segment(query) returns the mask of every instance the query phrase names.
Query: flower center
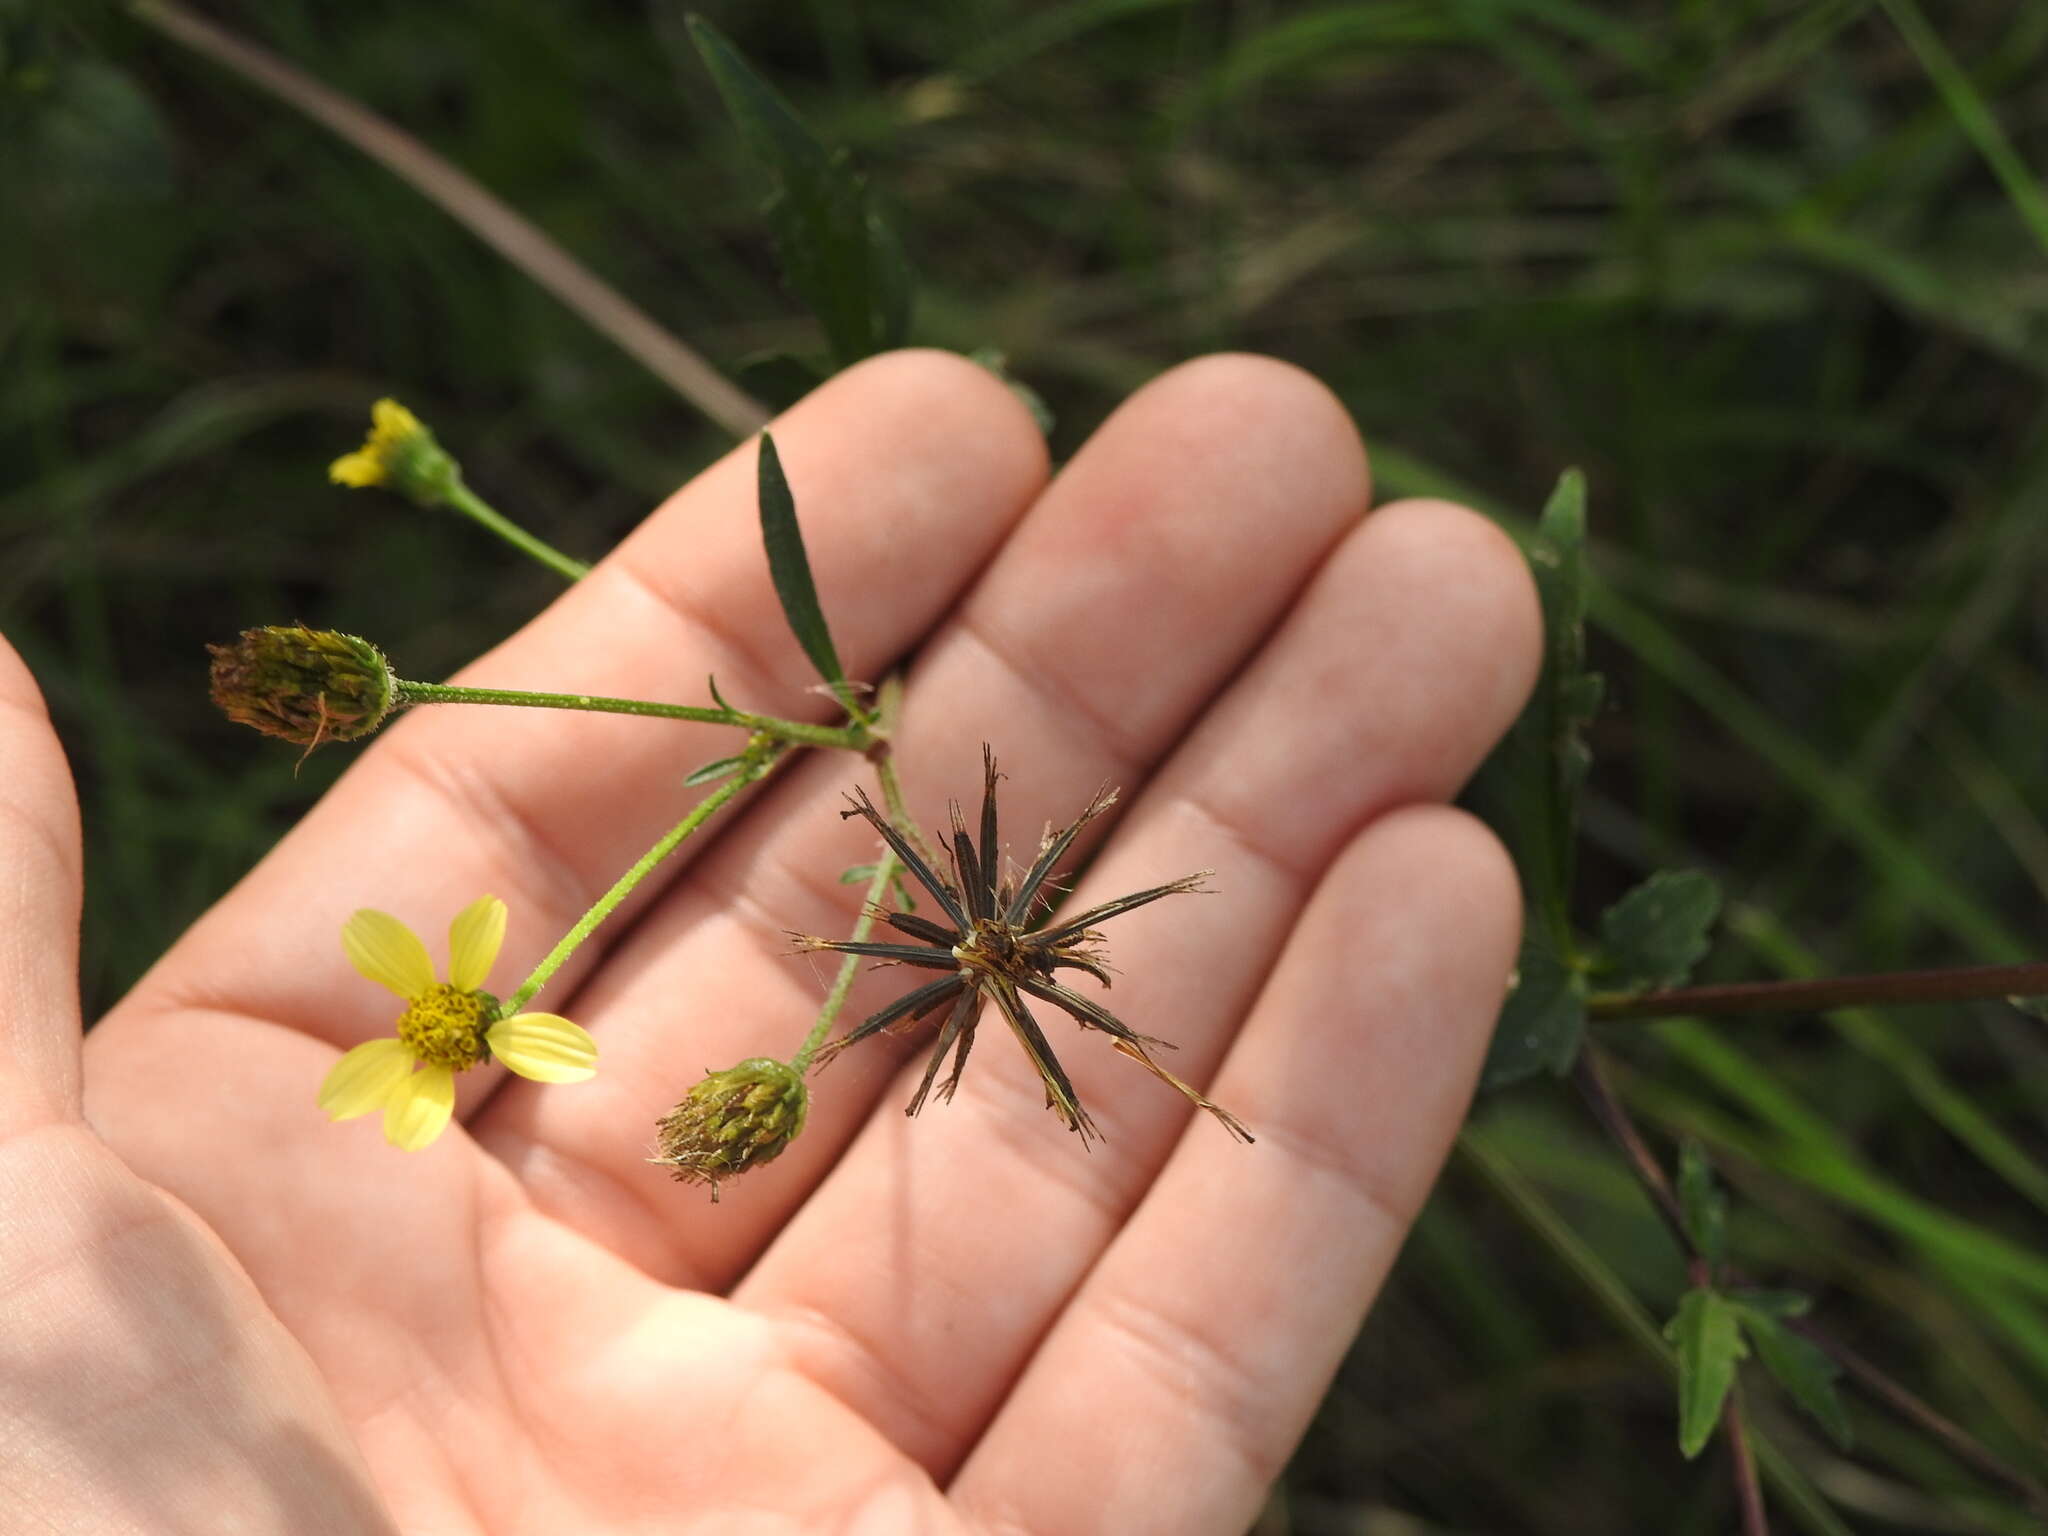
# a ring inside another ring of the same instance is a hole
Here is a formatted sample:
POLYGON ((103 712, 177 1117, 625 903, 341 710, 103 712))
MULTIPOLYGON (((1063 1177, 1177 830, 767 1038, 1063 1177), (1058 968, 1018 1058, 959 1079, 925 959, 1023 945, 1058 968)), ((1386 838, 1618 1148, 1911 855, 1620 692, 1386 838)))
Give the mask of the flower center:
POLYGON ((397 1036, 421 1062, 462 1070, 474 1065, 488 1054, 482 1033, 496 1011, 497 999, 482 991, 464 991, 440 982, 416 999, 398 1020, 397 1036))

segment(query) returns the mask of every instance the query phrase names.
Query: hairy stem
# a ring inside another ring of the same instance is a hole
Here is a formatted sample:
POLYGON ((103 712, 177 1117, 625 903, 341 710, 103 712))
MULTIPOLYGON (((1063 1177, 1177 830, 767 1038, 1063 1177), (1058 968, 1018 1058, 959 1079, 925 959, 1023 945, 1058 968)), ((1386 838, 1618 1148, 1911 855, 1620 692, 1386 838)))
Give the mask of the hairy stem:
POLYGON ((619 714, 727 725, 765 734, 788 743, 856 751, 865 751, 871 739, 863 726, 831 727, 753 714, 716 706, 691 706, 599 696, 482 688, 401 680, 395 685, 399 705, 442 703, 521 706, 619 714))
POLYGON ((517 1013, 530 1001, 582 943, 611 915, 643 880, 683 842, 744 789, 772 773, 788 755, 787 747, 778 743, 709 794, 632 865, 584 914, 500 1007, 500 1018, 517 1013))
POLYGON ((516 524, 485 502, 458 476, 446 494, 446 505, 466 515, 507 543, 572 583, 589 573, 590 566, 563 553, 516 524))
MULTIPOLYGON (((804 1043, 790 1063, 791 1068, 801 1076, 807 1072, 813 1056, 823 1043, 849 995, 860 966, 860 956, 848 955, 843 958, 831 988, 804 1043)), ((853 942, 864 942, 872 931, 892 883, 903 868, 892 853, 884 849, 868 885, 861 910, 850 936, 853 942)))

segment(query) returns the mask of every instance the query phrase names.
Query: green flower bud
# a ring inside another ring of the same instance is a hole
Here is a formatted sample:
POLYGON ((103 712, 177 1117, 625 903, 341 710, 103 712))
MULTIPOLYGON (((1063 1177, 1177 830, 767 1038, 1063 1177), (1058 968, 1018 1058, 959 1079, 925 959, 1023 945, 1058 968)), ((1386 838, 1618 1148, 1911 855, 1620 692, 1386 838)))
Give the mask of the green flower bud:
POLYGON ((276 737, 310 747, 327 740, 352 741, 373 732, 388 714, 395 700, 396 680, 383 654, 365 639, 292 625, 249 629, 230 645, 211 645, 211 697, 230 719, 276 737))
POLYGON ((771 1161, 802 1131, 807 1111, 807 1090, 801 1076, 789 1065, 770 1058, 753 1058, 722 1071, 709 1073, 659 1124, 659 1155, 650 1160, 668 1167, 676 1181, 709 1184, 714 1203, 718 1198, 718 1181, 771 1161))
POLYGON ((393 399, 377 400, 372 411, 372 429, 361 448, 332 462, 329 473, 332 482, 358 488, 378 486, 394 490, 426 508, 442 504, 460 478, 459 466, 415 415, 393 399))

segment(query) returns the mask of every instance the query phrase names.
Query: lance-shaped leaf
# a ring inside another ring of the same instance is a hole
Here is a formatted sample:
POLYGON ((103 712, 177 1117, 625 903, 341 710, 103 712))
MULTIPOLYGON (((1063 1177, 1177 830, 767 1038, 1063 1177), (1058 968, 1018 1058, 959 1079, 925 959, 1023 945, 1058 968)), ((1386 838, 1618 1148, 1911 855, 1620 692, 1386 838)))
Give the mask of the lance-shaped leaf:
POLYGON ((1679 1370, 1679 1448, 1687 1460, 1696 1457, 1711 1438, 1735 1379, 1737 1362, 1747 1354, 1737 1308, 1718 1292, 1701 1286, 1686 1293, 1672 1322, 1665 1328, 1665 1336, 1676 1345, 1679 1370))
POLYGON ((1851 1444, 1852 1434, 1847 1415, 1834 1383, 1840 1369, 1821 1348, 1785 1327, 1770 1310, 1743 1304, 1739 1298, 1731 1301, 1760 1363, 1801 1408, 1817 1420, 1837 1445, 1846 1450, 1851 1444))
POLYGON ((1497 1088, 1546 1067, 1562 1072, 1575 1058, 1584 1023, 1583 1008, 1566 1004, 1584 991, 1569 906, 1580 792, 1591 757, 1582 735, 1601 698, 1601 680, 1584 668, 1585 566, 1585 482, 1575 468, 1560 477, 1527 550, 1545 621, 1543 668, 1528 705, 1474 780, 1471 801, 1509 845, 1524 885, 1532 930, 1537 928, 1558 973, 1547 986, 1525 982, 1504 1009, 1484 1076, 1483 1085, 1497 1088))
POLYGON ((821 322, 837 368, 903 344, 908 336, 913 283, 899 240, 877 208, 868 184, 843 150, 831 150, 821 143, 782 94, 755 72, 730 41, 701 17, 690 16, 688 29, 752 158, 771 181, 765 212, 787 284, 821 322))
POLYGON ((1712 877, 1695 870, 1664 870, 1656 873, 1622 897, 1603 914, 1600 925, 1601 959, 1600 974, 1614 985, 1633 991, 1682 985, 1709 947, 1709 934, 1721 908, 1721 891, 1712 877))
POLYGON ((808 658, 842 701, 852 708, 851 691, 821 609, 797 519, 795 504, 771 437, 765 431, 760 438, 758 478, 759 516, 771 578, 786 619, 808 658))

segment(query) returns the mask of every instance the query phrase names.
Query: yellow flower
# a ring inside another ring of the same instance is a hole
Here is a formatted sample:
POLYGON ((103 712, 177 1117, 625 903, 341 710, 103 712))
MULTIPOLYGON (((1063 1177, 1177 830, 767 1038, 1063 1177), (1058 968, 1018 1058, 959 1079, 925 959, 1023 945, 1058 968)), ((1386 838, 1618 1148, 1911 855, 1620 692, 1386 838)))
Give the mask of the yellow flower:
POLYGON ((440 446, 429 429, 399 402, 386 397, 375 402, 372 411, 372 429, 362 447, 337 459, 329 467, 332 482, 356 488, 388 487, 426 507, 444 502, 460 473, 455 462, 440 446))
POLYGON ((578 1082, 594 1076, 597 1047, 589 1034, 571 1021, 553 1014, 529 1013, 497 1020, 498 1000, 481 989, 503 943, 508 911, 500 899, 486 895, 463 910, 451 923, 449 980, 437 983, 425 945, 402 921, 382 911, 358 909, 343 926, 344 951, 360 973, 406 999, 409 1005, 397 1020, 396 1037, 367 1041, 344 1054, 324 1080, 317 1102, 333 1121, 383 1110, 385 1135, 391 1143, 411 1152, 429 1145, 445 1128, 454 1106, 454 1074, 493 1057, 521 1076, 544 1082, 578 1082))

